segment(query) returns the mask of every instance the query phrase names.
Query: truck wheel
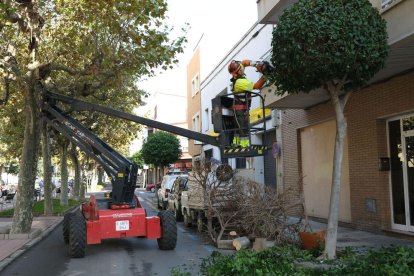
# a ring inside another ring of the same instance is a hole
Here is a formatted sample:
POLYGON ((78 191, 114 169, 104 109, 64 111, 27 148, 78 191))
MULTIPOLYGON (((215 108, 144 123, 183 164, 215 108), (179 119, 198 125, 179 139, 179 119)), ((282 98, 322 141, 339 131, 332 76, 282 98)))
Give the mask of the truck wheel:
POLYGON ((80 214, 76 214, 71 217, 69 225, 69 253, 70 257, 75 258, 82 258, 85 256, 86 246, 86 223, 84 217, 80 214))
POLYGON ((183 220, 183 216, 181 210, 176 208, 176 206, 174 206, 174 213, 176 221, 179 222, 183 220))
POLYGON ((191 219, 189 215, 188 215, 186 210, 185 209, 183 216, 184 226, 186 227, 190 227, 192 223, 191 224, 191 219))
POLYGON ((71 217, 75 214, 70 212, 71 213, 67 213, 64 215, 63 224, 63 235, 64 241, 67 245, 69 242, 69 229, 70 221, 71 217))
POLYGON ((153 193, 155 192, 155 188, 153 187, 149 190, 153 193))
POLYGON ((157 239, 157 241, 159 249, 164 250, 172 250, 175 248, 177 241, 177 227, 174 215, 170 210, 165 210, 167 211, 162 211, 158 213, 158 217, 160 218, 161 230, 161 238, 157 239))
POLYGON ((197 230, 200 234, 203 230, 203 214, 200 210, 200 212, 198 212, 197 219, 197 230))

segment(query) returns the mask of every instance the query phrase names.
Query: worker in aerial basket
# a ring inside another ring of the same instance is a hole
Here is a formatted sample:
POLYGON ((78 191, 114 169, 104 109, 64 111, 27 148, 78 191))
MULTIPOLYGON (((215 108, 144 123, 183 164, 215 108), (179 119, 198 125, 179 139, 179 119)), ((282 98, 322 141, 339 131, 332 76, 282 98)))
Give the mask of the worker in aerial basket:
POLYGON ((248 93, 263 87, 265 83, 264 75, 269 74, 273 68, 272 68, 268 62, 264 61, 256 61, 246 60, 240 61, 232 60, 228 66, 228 71, 232 76, 231 80, 232 84, 232 91, 235 95, 235 101, 233 107, 235 117, 239 130, 235 134, 232 143, 234 146, 249 147, 249 134, 247 130, 247 127, 249 115, 249 108, 251 103, 251 99, 247 93, 248 93), (243 69, 248 66, 255 67, 262 75, 258 81, 254 82, 247 79, 243 69))

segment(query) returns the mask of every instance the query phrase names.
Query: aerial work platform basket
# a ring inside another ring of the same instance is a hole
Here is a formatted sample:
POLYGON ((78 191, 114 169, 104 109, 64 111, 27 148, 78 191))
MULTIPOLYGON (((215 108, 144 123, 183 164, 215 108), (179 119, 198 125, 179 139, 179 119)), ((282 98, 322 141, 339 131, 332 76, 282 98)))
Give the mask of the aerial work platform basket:
POLYGON ((263 134, 262 141, 266 141, 266 118, 271 115, 264 107, 264 99, 259 93, 251 92, 243 92, 239 93, 234 93, 216 96, 212 101, 212 119, 214 127, 214 132, 219 133, 222 155, 223 158, 243 157, 260 156, 265 154, 269 147, 258 141, 261 139, 254 139, 252 142, 252 135, 259 134, 263 134), (252 110, 250 110, 251 103, 255 98, 259 98, 259 107, 252 110), (235 143, 239 138, 245 142, 242 143, 235 143), (244 114, 237 116, 236 112, 244 114))

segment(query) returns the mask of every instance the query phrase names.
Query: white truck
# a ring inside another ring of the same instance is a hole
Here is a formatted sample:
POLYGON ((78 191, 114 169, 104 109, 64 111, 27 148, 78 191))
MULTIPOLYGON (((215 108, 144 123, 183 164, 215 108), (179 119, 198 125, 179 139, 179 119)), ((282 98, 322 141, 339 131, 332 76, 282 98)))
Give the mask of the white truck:
POLYGON ((198 225, 197 226, 197 231, 201 232, 203 228, 203 221, 205 216, 204 214, 208 207, 207 196, 206 192, 200 184, 196 182, 193 176, 190 173, 187 184, 187 190, 182 192, 181 197, 181 205, 184 223, 185 226, 188 227, 194 224, 198 225))

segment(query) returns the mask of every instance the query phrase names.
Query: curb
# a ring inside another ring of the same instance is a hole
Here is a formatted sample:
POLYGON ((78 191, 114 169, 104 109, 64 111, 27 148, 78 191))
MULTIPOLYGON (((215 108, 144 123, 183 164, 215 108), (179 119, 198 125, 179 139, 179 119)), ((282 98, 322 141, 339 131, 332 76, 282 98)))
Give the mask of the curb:
MULTIPOLYGON (((56 220, 56 222, 45 229, 41 234, 25 243, 20 249, 18 249, 13 253, 1 261, 0 262, 0 272, 5 268, 17 258, 22 255, 25 251, 29 249, 39 242, 51 232, 60 224, 63 222, 63 214, 60 218, 56 220)), ((69 212, 73 212, 79 208, 79 206, 74 206, 74 207, 66 211, 69 212)))

